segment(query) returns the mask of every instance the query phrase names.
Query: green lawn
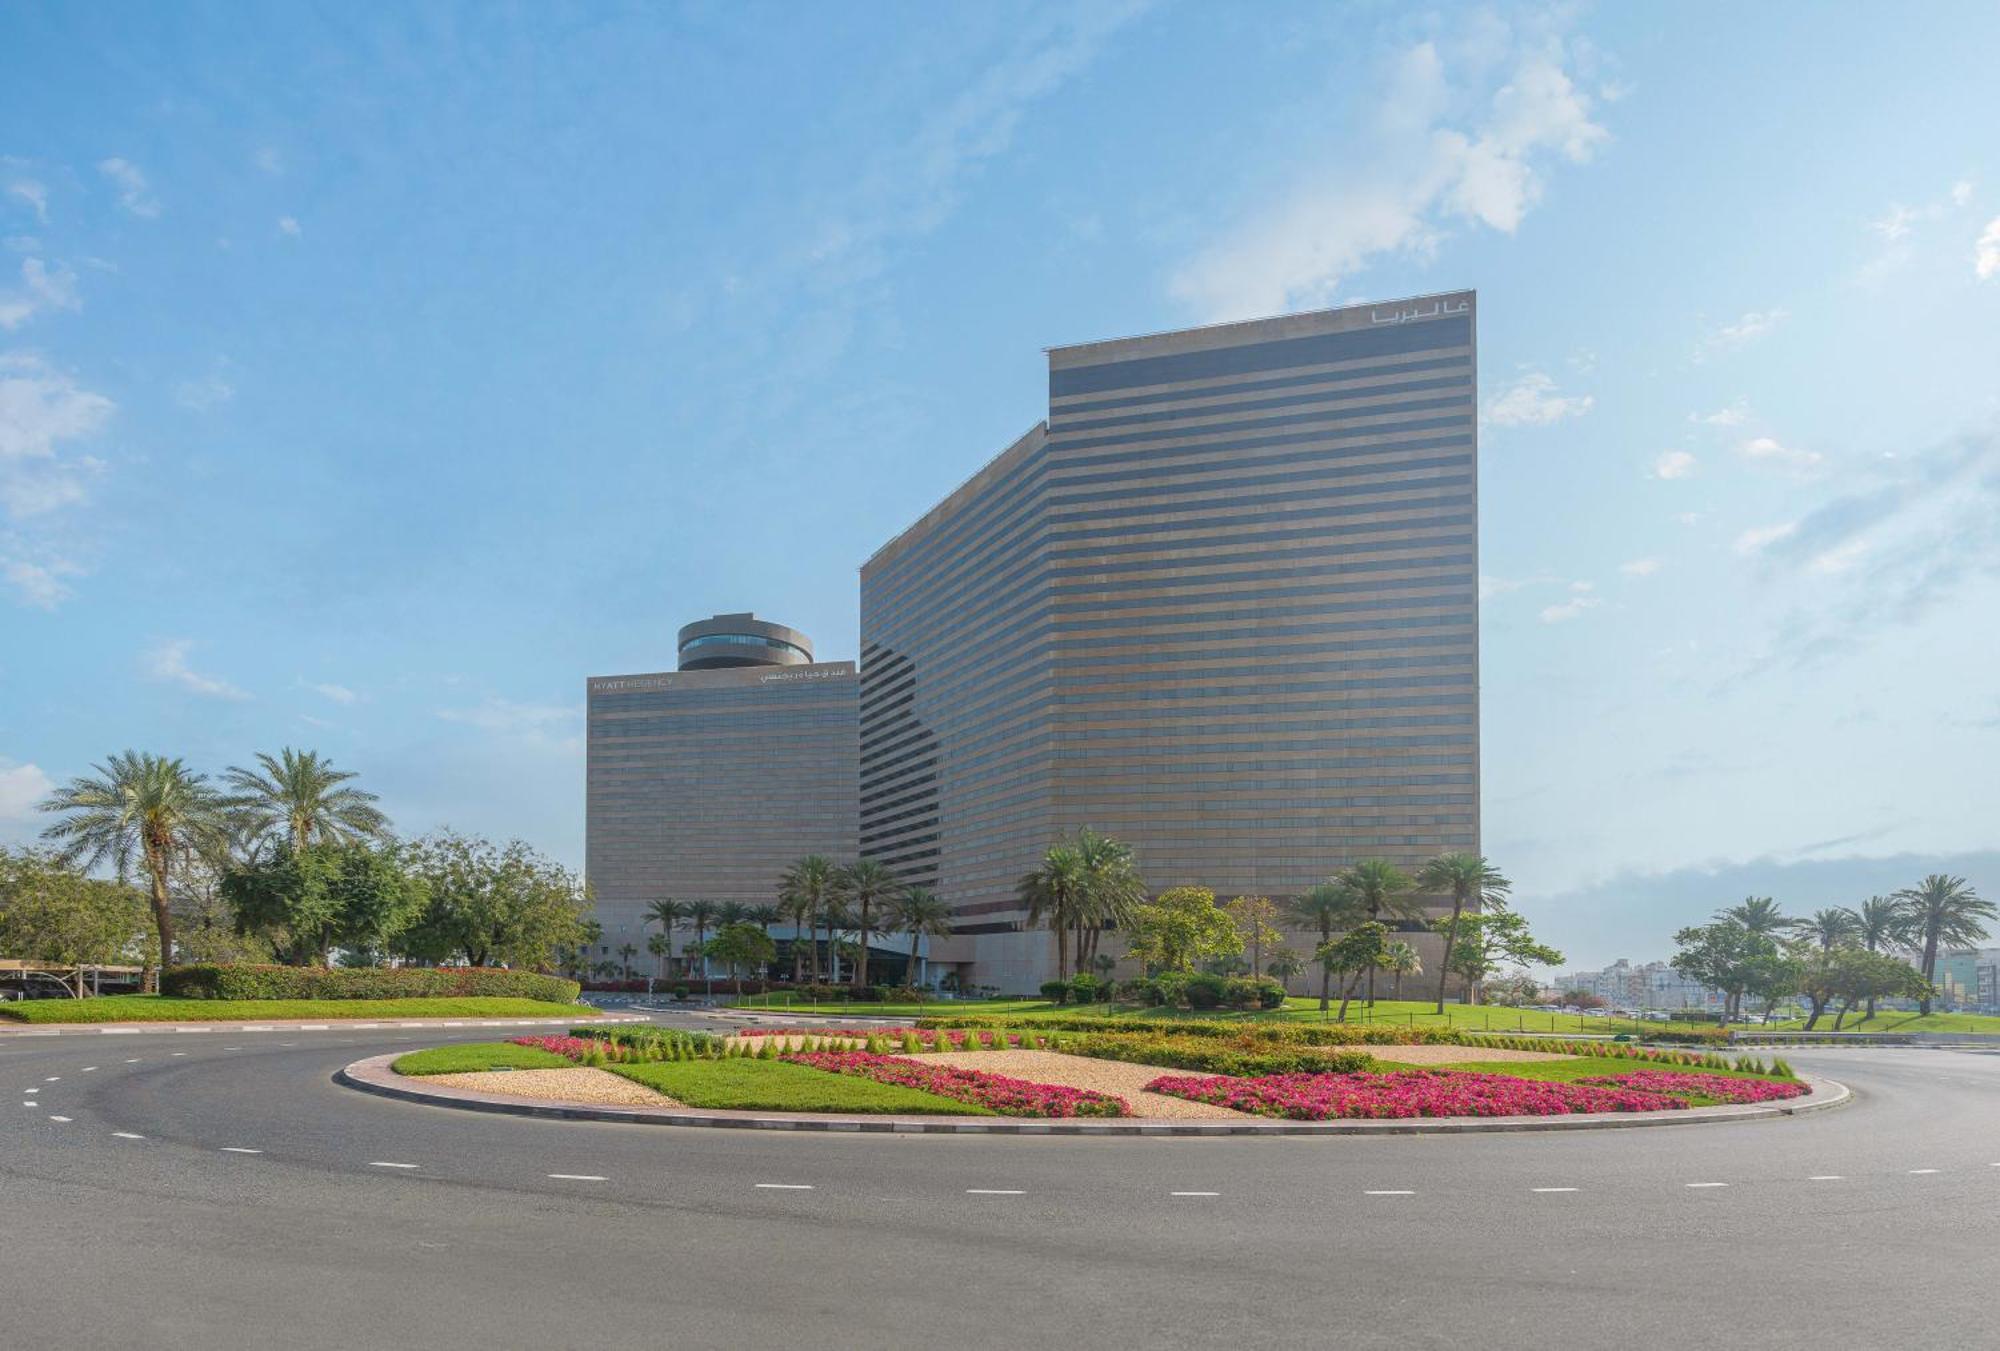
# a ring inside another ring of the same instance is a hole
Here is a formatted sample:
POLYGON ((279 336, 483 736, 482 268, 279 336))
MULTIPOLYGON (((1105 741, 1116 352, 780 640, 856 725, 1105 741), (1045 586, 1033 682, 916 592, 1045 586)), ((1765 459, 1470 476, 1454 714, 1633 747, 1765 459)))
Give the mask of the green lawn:
POLYGON ((148 995, 110 995, 85 999, 41 999, 0 1004, 0 1018, 29 1023, 174 1022, 194 1024, 289 1019, 364 1019, 545 1017, 571 1019, 597 1011, 581 1006, 514 998, 475 997, 326 1000, 218 1000, 148 995))
POLYGON ((681 1103, 695 1108, 867 1114, 884 1113, 935 1115, 994 1115, 989 1110, 898 1085, 884 1084, 780 1061, 730 1059, 607 1065, 603 1067, 656 1090, 681 1103))
MULTIPOLYGON (((2000 1034, 2000 1016, 1969 1013, 1934 1013, 1925 1017, 1913 1011, 1881 1011, 1872 1020, 1858 1014, 1849 1016, 1841 1025, 1840 1032, 1897 1033, 1973 1033, 2000 1034)), ((1801 1020, 1767 1025, 1744 1025, 1741 1031, 1800 1031, 1806 1024, 1801 1020)), ((1834 1030, 1834 1012, 1827 1012, 1818 1022, 1814 1032, 1830 1032, 1834 1030)))
POLYGON ((500 1042, 454 1045, 413 1052, 399 1057, 391 1066, 400 1075, 420 1076, 453 1073, 478 1072, 502 1068, 519 1069, 568 1068, 576 1063, 565 1057, 539 1048, 500 1042))

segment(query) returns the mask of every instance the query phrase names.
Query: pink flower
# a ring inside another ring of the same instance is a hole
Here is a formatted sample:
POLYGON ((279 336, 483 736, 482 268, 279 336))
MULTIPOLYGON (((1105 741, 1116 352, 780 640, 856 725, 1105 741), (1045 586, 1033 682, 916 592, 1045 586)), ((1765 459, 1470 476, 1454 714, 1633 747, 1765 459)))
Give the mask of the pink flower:
POLYGON ((1032 1117, 1120 1117, 1132 1115, 1124 1099, 1088 1090, 1035 1083, 1010 1077, 893 1056, 847 1051, 787 1054, 780 1059, 835 1073, 855 1075, 884 1083, 897 1084, 988 1109, 1002 1115, 1032 1117))

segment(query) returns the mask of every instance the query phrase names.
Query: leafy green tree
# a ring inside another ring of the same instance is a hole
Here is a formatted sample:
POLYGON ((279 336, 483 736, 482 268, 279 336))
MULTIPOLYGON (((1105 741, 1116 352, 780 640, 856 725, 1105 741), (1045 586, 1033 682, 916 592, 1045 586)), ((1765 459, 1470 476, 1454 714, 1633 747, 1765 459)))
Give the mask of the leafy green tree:
POLYGON ((143 894, 123 883, 93 879, 63 863, 53 851, 31 850, 12 851, 0 846, 0 951, 50 966, 75 968, 73 996, 81 999, 90 993, 84 966, 116 964, 147 957, 149 918, 143 894))
POLYGON ((1538 1002, 1543 984, 1523 970, 1487 979, 1482 990, 1482 996, 1489 1003, 1515 1007, 1538 1002))
POLYGON ((1838 991, 1843 1003, 1836 1016, 1834 1030, 1838 1031, 1857 1003, 1865 1001, 1869 1009, 1874 1009, 1877 1000, 1885 998, 1922 1000, 1933 993, 1933 987, 1907 962, 1892 954, 1864 951, 1848 960, 1838 991))
POLYGON ((352 842, 321 842, 298 848, 282 842, 261 858, 227 870, 220 883, 221 896, 234 912, 239 930, 262 937, 285 963, 328 965, 332 948, 371 953, 384 950, 421 918, 429 897, 424 881, 410 875, 396 847, 352 842))
MULTIPOLYGON (((1365 918, 1365 912, 1360 899, 1343 880, 1330 879, 1313 887, 1294 902, 1293 912, 1301 923, 1317 931, 1321 949, 1331 942, 1335 932, 1348 930, 1365 918)), ((1329 1011, 1330 968, 1320 962, 1322 977, 1318 1010, 1323 1014, 1329 1011)))
MULTIPOLYGON (((205 776, 189 771, 181 760, 128 751, 110 757, 93 775, 76 778, 40 803, 41 810, 62 816, 42 834, 57 845, 61 862, 88 870, 108 861, 122 882, 136 861, 144 870, 158 943, 158 962, 165 965, 175 960, 171 884, 177 862, 224 846, 229 832, 227 800, 210 785, 205 776)), ((147 987, 157 990, 157 968, 148 968, 147 987)))
POLYGON ((1390 932, 1385 924, 1372 920, 1359 923, 1340 937, 1320 944, 1314 955, 1325 973, 1344 975, 1341 1000, 1337 1020, 1344 1022, 1356 988, 1364 972, 1371 974, 1379 968, 1386 955, 1390 932))
MULTIPOLYGON (((1416 881, 1406 872, 1385 860, 1365 859, 1341 873, 1341 879, 1356 898, 1371 922, 1381 922, 1385 916, 1399 920, 1420 920, 1423 916, 1422 904, 1412 896, 1416 881)), ((1372 1006, 1375 1001, 1375 966, 1367 970, 1367 1002, 1372 1006)))
POLYGON ((951 911, 947 904, 930 889, 919 886, 904 887, 892 900, 887 920, 893 931, 909 935, 911 942, 904 984, 914 986, 917 982, 922 941, 926 936, 936 938, 948 937, 952 934, 951 911))
POLYGON ((298 752, 286 746, 277 758, 260 752, 256 757, 262 772, 241 767, 228 768, 223 778, 233 793, 229 805, 237 829, 251 841, 280 842, 297 851, 317 844, 380 839, 389 833, 389 819, 375 805, 378 797, 350 785, 354 772, 337 770, 315 751, 298 752))
POLYGON ((557 950, 585 943, 590 906, 589 888, 574 873, 517 840, 502 845, 444 830, 415 842, 406 855, 411 873, 425 883, 430 898, 419 920, 402 937, 400 949, 418 960, 441 962, 460 957, 476 966, 501 964, 524 969, 545 968, 557 950))
POLYGON ((1201 962, 1240 954, 1244 939, 1227 913, 1217 906, 1213 892, 1206 887, 1184 886, 1169 889, 1152 902, 1136 905, 1130 922, 1130 953, 1155 971, 1190 972, 1201 962))
POLYGON ((755 967, 768 965, 776 956, 776 942, 758 926, 746 920, 739 920, 725 925, 705 944, 704 955, 725 965, 735 983, 737 994, 742 994, 741 969, 746 966, 755 967))
MULTIPOLYGON (((1920 953, 1919 971, 1927 985, 1934 985, 1939 951, 1971 948, 1988 935, 1987 922, 2000 918, 2000 907, 1980 898, 1965 878, 1932 873, 1917 886, 1898 891, 1895 896, 1907 934, 1920 953)), ((1934 993, 1927 993, 1920 1000, 1920 1014, 1927 1016, 1932 1010, 1934 993)))
POLYGON ((854 989, 865 989, 869 982, 869 943, 876 915, 901 891, 901 885, 889 869, 877 860, 863 859, 840 870, 837 876, 837 892, 841 899, 852 911, 856 923, 858 956, 854 969, 854 989))
POLYGON ((1288 983, 1306 968, 1306 960, 1300 953, 1290 947, 1281 944, 1272 948, 1265 958, 1265 968, 1268 974, 1283 983, 1288 983))
POLYGON ((788 867, 780 883, 780 900, 799 924, 807 927, 812 979, 816 984, 820 980, 819 929, 828 902, 834 894, 835 865, 824 856, 812 855, 801 858, 788 867))
POLYGON ((1525 967, 1558 965, 1564 960, 1563 953, 1535 939, 1524 916, 1508 909, 1494 909, 1461 917, 1459 941, 1446 958, 1471 992, 1478 993, 1488 977, 1504 965, 1525 967))
MULTIPOLYGON (((1490 907, 1504 907, 1512 883, 1482 856, 1469 853, 1450 853, 1433 859, 1422 868, 1417 883, 1426 893, 1451 896, 1452 909, 1444 929, 1446 954, 1457 947, 1461 917, 1475 902, 1490 907)), ((1450 962, 1440 963, 1435 1006, 1436 1014, 1443 1016, 1448 981, 1451 970, 1450 962)))
POLYGON ((1674 935, 1678 950, 1670 963, 1682 976, 1725 994, 1724 1021, 1734 1020, 1740 1013, 1743 998, 1782 955, 1770 929, 1755 933, 1737 918, 1723 918, 1706 925, 1685 927, 1674 935))
POLYGON ((1282 933, 1275 927, 1280 911, 1270 899, 1260 896, 1239 896, 1226 903, 1223 908, 1237 928, 1250 955, 1249 969, 1253 978, 1264 975, 1266 951, 1282 943, 1282 933))

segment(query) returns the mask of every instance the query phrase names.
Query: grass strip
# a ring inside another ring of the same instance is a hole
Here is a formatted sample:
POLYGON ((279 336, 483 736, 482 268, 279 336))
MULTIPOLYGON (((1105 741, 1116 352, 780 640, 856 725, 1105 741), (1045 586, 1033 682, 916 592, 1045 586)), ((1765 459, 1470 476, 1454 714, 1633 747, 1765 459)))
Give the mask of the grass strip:
POLYGON ((657 1091, 692 1108, 829 1113, 991 1116, 995 1114, 979 1107, 906 1087, 823 1071, 781 1061, 742 1059, 604 1065, 605 1069, 657 1091))
POLYGON ((453 1045, 412 1052, 399 1057, 390 1067, 398 1074, 412 1076, 475 1072, 503 1069, 573 1068, 575 1063, 566 1057, 534 1047, 499 1042, 453 1045))
POLYGON ((31 1024, 83 1024, 121 1022, 157 1022, 204 1023, 299 1019, 322 1020, 370 1020, 424 1018, 577 1018, 597 1011, 580 1006, 516 998, 484 997, 437 997, 319 1000, 222 1000, 150 995, 109 995, 83 999, 41 999, 0 1004, 0 1018, 31 1024))

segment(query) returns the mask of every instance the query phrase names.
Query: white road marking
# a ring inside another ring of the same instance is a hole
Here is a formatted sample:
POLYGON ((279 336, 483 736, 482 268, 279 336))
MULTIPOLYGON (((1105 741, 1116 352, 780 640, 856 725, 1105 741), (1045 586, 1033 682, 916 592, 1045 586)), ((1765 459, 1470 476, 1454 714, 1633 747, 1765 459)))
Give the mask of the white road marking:
POLYGON ((184 1051, 175 1051, 170 1053, 170 1055, 178 1057, 187 1055, 188 1053, 184 1051))
POLYGON ((240 1046, 227 1046, 223 1048, 226 1051, 238 1051, 242 1049, 240 1046))
POLYGON ((128 1132, 119 1131, 111 1133, 116 1138, 135 1140, 142 1140, 146 1138, 142 1135, 128 1132))
POLYGON ((39 1104, 33 1100, 24 1100, 21 1104, 25 1107, 38 1107, 39 1104))
POLYGON ((1172 1191, 1169 1196, 1178 1197, 1217 1197, 1221 1193, 1213 1191, 1172 1191))
POLYGON ((792 1190, 813 1190, 814 1186, 810 1184, 791 1184, 759 1183, 753 1185, 759 1189, 792 1190))
POLYGON ((45 1082, 54 1082, 59 1081, 61 1076, 48 1076, 45 1080, 45 1082))
POLYGON ((1807 1180, 1816 1181, 1828 1181, 1845 1180, 1842 1175, 1813 1175, 1807 1180))
POLYGON ((1723 1182, 1696 1182, 1685 1184, 1685 1186, 1692 1189, 1713 1188, 1723 1188, 1730 1185, 1723 1182))
POLYGON ((987 1195, 1004 1196, 1025 1195, 1024 1191, 1007 1189, 966 1189, 966 1194, 977 1195, 987 1195))
POLYGON ((392 1169, 416 1170, 420 1165, 408 1163, 377 1161, 371 1161, 368 1166, 392 1169))
POLYGON ((1912 1175, 1929 1175, 1939 1173, 1941 1170, 1934 1168, 1919 1168, 1907 1170, 1912 1175))
POLYGON ((33 1095, 38 1094, 40 1090, 39 1087, 32 1087, 23 1091, 25 1095, 33 1095))
POLYGON ((256 1155, 264 1153, 261 1149, 242 1147, 221 1147, 220 1152, 227 1152, 250 1155, 256 1155))
POLYGON ((86 1073, 95 1071, 98 1067, 96 1066, 89 1066, 83 1068, 81 1072, 86 1073))
POLYGON ((303 1031, 310 1030, 329 1030, 329 1025, 300 1025, 299 1030, 303 1031))
POLYGON ((1577 1192, 1580 1188, 1572 1187, 1537 1187, 1530 1189, 1534 1192, 1539 1193, 1570 1193, 1577 1192))
POLYGON ((546 1175, 551 1179, 558 1180, 570 1180, 599 1182, 608 1181, 607 1177, 596 1175, 583 1175, 559 1173, 546 1175))
POLYGON ((47 1119, 54 1122, 67 1123, 71 1122, 72 1118, 65 1116, 52 1114, 47 1119))
POLYGON ((1412 1190, 1370 1190, 1364 1192, 1364 1195, 1377 1196, 1405 1196, 1417 1194, 1412 1190))
POLYGON ((130 1064, 133 1063, 140 1063, 140 1058, 128 1058, 124 1063, 130 1064))

